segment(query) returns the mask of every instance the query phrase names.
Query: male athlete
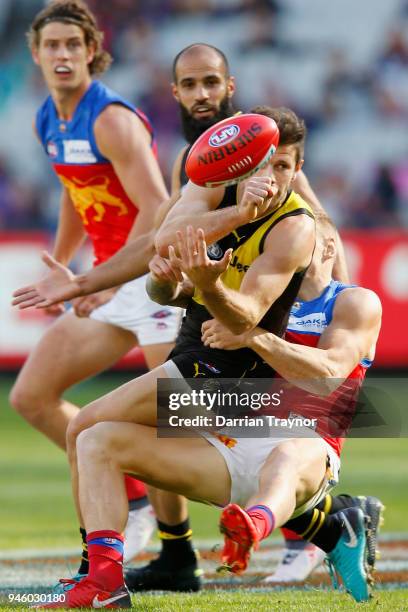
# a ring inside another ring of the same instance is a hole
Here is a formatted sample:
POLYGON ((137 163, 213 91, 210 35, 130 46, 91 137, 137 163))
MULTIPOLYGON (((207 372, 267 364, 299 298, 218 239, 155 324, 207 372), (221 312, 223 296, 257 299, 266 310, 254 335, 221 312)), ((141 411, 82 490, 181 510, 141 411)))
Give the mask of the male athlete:
MULTIPOLYGON (((126 456, 127 470, 137 473, 156 486, 224 505, 229 498, 230 476, 220 454, 203 439, 183 442, 171 440, 155 444, 156 427, 156 380, 162 377, 192 377, 196 374, 210 378, 218 376, 272 376, 273 372, 249 350, 232 353, 204 348, 201 341, 201 324, 213 315, 236 333, 250 330, 258 324, 278 334, 284 333, 291 304, 297 293, 314 248, 314 222, 311 211, 305 202, 289 189, 302 162, 305 131, 304 124, 290 110, 262 108, 253 109, 274 118, 280 130, 280 143, 276 153, 268 164, 252 178, 232 188, 204 189, 189 184, 165 221, 158 238, 160 248, 169 252, 170 260, 185 272, 194 286, 194 300, 189 306, 176 348, 166 364, 93 403, 80 413, 70 425, 67 438, 78 511, 87 528, 91 573, 67 593, 66 607, 82 607, 96 600, 129 604, 119 564, 122 559, 123 538, 120 534, 123 509, 122 459, 126 456), (205 252, 205 233, 210 243, 219 242, 213 252, 217 259, 210 260, 205 252), (109 490, 117 504, 100 505, 109 490), (195 231, 193 225, 199 212, 203 229, 195 231), (167 451, 165 465, 157 456, 160 447, 167 451), (178 247, 179 257, 171 244, 167 250, 166 240, 169 236, 178 247), (138 441, 141 430, 146 434, 146 447, 138 441), (100 441, 104 448, 103 466, 100 461, 100 441), (140 464, 140 451, 143 447, 145 469, 140 464), (186 237, 179 231, 188 221, 186 237), (188 455, 195 458, 182 470, 188 455), (93 455, 84 459, 85 446, 93 455), (221 478, 215 480, 212 474, 219 474, 221 478)), ((307 500, 320 485, 321 473, 309 480, 304 492, 307 500)), ((179 287, 176 282, 172 298, 178 297, 179 287)), ((152 293, 158 288, 154 279, 150 284, 152 293)))
MULTIPOLYGON (((172 203, 178 199, 181 187, 188 181, 184 169, 184 162, 191 145, 199 135, 213 123, 233 114, 231 102, 235 87, 234 79, 231 75, 226 57, 220 50, 205 44, 194 44, 183 49, 176 57, 173 64, 173 93, 180 105, 183 131, 189 144, 181 150, 174 165, 172 177, 172 203)), ((168 495, 163 501, 163 493, 157 493, 154 499, 159 521, 159 532, 162 542, 161 556, 144 568, 129 569, 127 579, 130 587, 136 590, 148 588, 171 588, 177 590, 196 590, 199 586, 196 561, 191 545, 191 532, 187 518, 187 509, 180 497, 168 495)), ((142 237, 126 246, 107 262, 86 274, 71 278, 71 294, 63 276, 61 290, 66 299, 116 285, 143 274, 148 261, 153 255, 151 235, 142 237)), ((320 212, 321 208, 302 171, 298 171, 294 184, 295 188, 315 209, 320 212)), ((336 278, 347 281, 346 265, 340 242, 341 251, 336 261, 336 278)), ((304 560, 311 571, 310 560, 310 545, 304 560)), ((298 561, 303 558, 298 545, 297 553, 298 561)), ((53 266, 51 258, 46 260, 53 266)), ((159 218, 166 216, 161 212, 159 218)))
MULTIPOLYGON (((80 0, 57 0, 49 4, 33 21, 28 36, 34 62, 40 67, 50 94, 36 115, 35 132, 45 150, 62 185, 60 216, 53 254, 57 261, 66 264, 70 262, 87 235, 91 238, 96 265, 106 261, 128 241, 137 239, 152 228, 155 212, 168 196, 155 156, 155 146, 148 121, 140 112, 92 76, 102 73, 109 65, 112 58, 102 49, 102 33, 98 31, 94 16, 80 0)), ((165 359, 172 345, 179 326, 179 311, 172 308, 160 308, 149 299, 145 290, 145 279, 141 278, 124 286, 74 300, 73 311, 64 314, 50 327, 23 367, 11 393, 10 403, 31 424, 64 449, 67 425, 79 409, 62 398, 63 392, 74 384, 109 367, 136 345, 142 345, 148 367, 155 367, 165 359)), ((126 476, 131 509, 125 559, 133 557, 148 541, 154 525, 154 517, 143 485, 126 476)), ((78 574, 87 574, 86 549, 78 574)), ((53 307, 61 313, 63 306, 53 307)))
MULTIPOLYGON (((318 418, 318 431, 339 458, 344 439, 340 438, 340 432, 346 433, 347 427, 342 424, 331 431, 327 424, 334 426, 339 416, 330 411, 342 406, 343 411, 355 409, 356 395, 372 362, 381 322, 381 305, 378 298, 372 291, 332 280, 332 272, 336 254, 336 230, 327 217, 319 216, 317 221, 316 247, 312 263, 301 286, 298 297, 292 308, 284 340, 259 328, 237 337, 215 320, 205 322, 202 327, 204 345, 217 349, 251 348, 288 381, 293 381, 294 385, 305 384, 318 387, 329 383, 338 389, 327 398, 317 397, 311 393, 289 393, 286 399, 287 409, 302 414, 318 418)), ((369 521, 366 557, 366 571, 371 580, 375 563, 376 541, 383 505, 375 497, 325 496, 313 510, 289 521, 284 527, 295 531, 327 553, 332 553, 336 546, 343 547, 340 519, 361 522, 361 509, 369 521)), ((238 534, 238 540, 230 533, 232 540, 240 543, 239 558, 231 561, 244 565, 248 562, 250 547, 242 545, 242 534, 238 534)), ((266 489, 258 492, 257 503, 265 504, 273 509, 273 500, 266 489)), ((287 581, 283 563, 278 575, 274 575, 266 582, 287 581)), ((230 550, 227 512, 221 522, 225 522, 226 548, 230 550)), ((220 446, 227 463, 234 460, 229 450, 220 446)), ((347 586, 353 592, 357 588, 352 571, 347 586)), ((251 521, 243 514, 244 520, 251 531, 251 521)), ((254 544, 260 541, 255 532, 254 544)), ((261 485, 267 481, 261 476, 261 485)), ((243 441, 236 440, 238 447, 243 441)))
MULTIPOLYGON (((202 438, 157 439, 152 391, 145 388, 154 372, 144 376, 145 383, 138 391, 138 406, 134 408, 136 380, 86 408, 100 417, 107 413, 109 422, 97 424, 81 433, 77 442, 80 504, 87 528, 91 567, 89 576, 67 593, 65 608, 108 603, 122 607, 130 606, 130 600, 124 586, 121 565, 121 524, 125 519, 125 503, 121 471, 130 470, 154 485, 177 491, 192 498, 225 506, 220 526, 227 537, 222 559, 235 572, 245 570, 251 548, 278 526, 285 524, 299 533, 313 529, 312 540, 329 552, 329 558, 342 577, 346 587, 357 601, 368 600, 367 573, 364 563, 366 541, 363 511, 356 507, 328 516, 312 508, 325 494, 329 478, 335 482, 339 467, 339 457, 335 450, 340 442, 321 432, 308 431, 306 437, 239 439, 209 434, 202 438), (107 492, 115 489, 116 506, 107 504, 107 492), (114 415, 111 408, 115 403, 117 407, 114 415)), ((330 239, 321 239, 316 246, 315 265, 301 295, 309 300, 316 296, 315 303, 327 317, 327 327, 321 337, 317 348, 292 344, 260 329, 248 332, 238 342, 253 346, 262 358, 270 362, 283 377, 294 382, 300 379, 325 387, 333 382, 332 375, 341 380, 354 377, 360 382, 372 357, 380 323, 381 308, 377 297, 371 292, 330 282, 335 250, 335 236, 332 232, 330 239)), ((178 240, 180 258, 171 257, 175 266, 199 280, 199 267, 207 280, 209 263, 202 232, 189 230, 188 240, 178 240)), ((217 338, 218 326, 209 321, 203 325, 205 343, 217 345, 214 351, 222 351, 223 338, 217 338)), ((212 364, 224 365, 216 352, 212 364)))

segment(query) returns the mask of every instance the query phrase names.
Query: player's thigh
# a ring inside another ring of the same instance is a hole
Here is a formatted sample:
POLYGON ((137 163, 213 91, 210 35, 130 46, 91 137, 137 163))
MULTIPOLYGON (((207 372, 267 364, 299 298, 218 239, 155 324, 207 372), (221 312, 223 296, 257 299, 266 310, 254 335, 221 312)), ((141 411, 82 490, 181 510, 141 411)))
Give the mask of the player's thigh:
POLYGON ((40 387, 43 392, 52 391, 56 393, 61 393, 74 384, 107 368, 113 364, 136 344, 134 335, 130 332, 108 324, 95 321, 89 318, 80 318, 70 313, 66 313, 57 320, 46 332, 27 360, 19 376, 19 384, 31 388, 40 387))
POLYGON ((260 473, 260 482, 263 487, 273 486, 275 478, 291 479, 296 490, 297 505, 305 501, 318 490, 325 476, 327 457, 327 447, 322 438, 317 437, 291 439, 280 443, 269 455, 260 473))
POLYGON ((163 367, 159 367, 128 382, 84 407, 71 423, 67 433, 72 443, 72 437, 76 437, 79 432, 103 421, 115 421, 155 426, 157 422, 157 381, 161 378, 168 378, 167 374, 163 367))
POLYGON ((134 474, 149 484, 164 490, 176 492, 192 499, 207 501, 220 505, 226 505, 230 498, 231 483, 228 469, 220 452, 204 438, 160 438, 156 428, 126 423, 108 423, 99 424, 82 433, 78 441, 78 450, 79 470, 81 465, 81 444, 87 461, 95 453, 103 458, 105 454, 124 472, 134 474))
POLYGON ((167 343, 146 345, 142 347, 147 367, 151 370, 165 362, 174 346, 174 342, 169 342, 167 343))

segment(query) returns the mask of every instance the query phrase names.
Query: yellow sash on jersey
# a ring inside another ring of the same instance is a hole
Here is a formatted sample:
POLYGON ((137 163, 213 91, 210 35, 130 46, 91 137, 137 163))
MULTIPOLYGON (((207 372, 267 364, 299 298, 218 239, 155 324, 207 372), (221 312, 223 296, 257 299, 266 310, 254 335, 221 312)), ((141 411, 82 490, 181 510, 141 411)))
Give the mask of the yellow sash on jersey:
MULTIPOLYGON (((238 291, 244 276, 250 266, 261 253, 263 248, 263 244, 267 234, 277 222, 286 217, 298 214, 302 212, 314 218, 313 212, 311 208, 299 195, 292 191, 284 204, 275 211, 265 218, 265 222, 256 229, 252 235, 250 235, 250 224, 247 225, 248 229, 248 236, 241 236, 240 241, 233 251, 231 261, 226 271, 220 276, 225 286, 238 291)), ((199 304, 204 305, 201 292, 196 288, 193 299, 199 304)))

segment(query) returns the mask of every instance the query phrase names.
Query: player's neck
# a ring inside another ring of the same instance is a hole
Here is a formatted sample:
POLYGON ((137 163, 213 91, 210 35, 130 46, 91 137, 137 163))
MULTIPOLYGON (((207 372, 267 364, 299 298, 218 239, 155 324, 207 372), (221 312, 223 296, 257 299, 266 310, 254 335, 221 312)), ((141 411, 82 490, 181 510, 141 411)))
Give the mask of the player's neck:
POLYGON ((330 284, 332 274, 327 271, 309 269, 302 283, 298 296, 301 301, 310 301, 320 296, 326 287, 330 284))
POLYGON ((83 96, 91 84, 91 79, 83 82, 79 87, 72 90, 67 89, 63 90, 59 89, 54 89, 50 92, 56 107, 59 119, 67 121, 71 120, 77 106, 83 96))

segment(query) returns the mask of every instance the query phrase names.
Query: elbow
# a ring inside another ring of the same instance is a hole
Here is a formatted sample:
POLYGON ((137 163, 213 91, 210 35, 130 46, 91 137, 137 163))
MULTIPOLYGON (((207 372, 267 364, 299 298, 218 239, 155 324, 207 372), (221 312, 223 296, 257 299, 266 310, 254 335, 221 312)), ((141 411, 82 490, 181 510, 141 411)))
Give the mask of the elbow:
POLYGON ((322 365, 322 370, 319 376, 317 383, 318 390, 316 390, 316 394, 323 396, 328 396, 332 394, 342 384, 346 377, 344 373, 343 368, 336 363, 332 363, 330 361, 322 365))

